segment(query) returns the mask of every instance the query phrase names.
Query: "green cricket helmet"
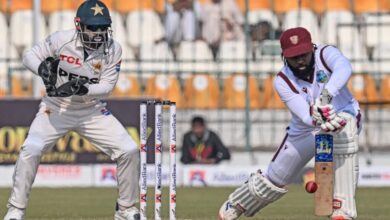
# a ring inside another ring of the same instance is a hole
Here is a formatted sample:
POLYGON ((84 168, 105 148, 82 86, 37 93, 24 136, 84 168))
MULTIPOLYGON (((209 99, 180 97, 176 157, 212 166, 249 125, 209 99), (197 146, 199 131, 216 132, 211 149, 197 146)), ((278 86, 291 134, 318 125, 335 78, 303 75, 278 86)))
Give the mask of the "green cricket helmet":
POLYGON ((102 2, 98 0, 87 0, 80 5, 76 13, 76 16, 74 20, 76 28, 80 37, 82 43, 85 48, 92 50, 96 50, 103 45, 105 52, 111 42, 112 35, 111 24, 112 23, 109 11, 106 5, 102 2))

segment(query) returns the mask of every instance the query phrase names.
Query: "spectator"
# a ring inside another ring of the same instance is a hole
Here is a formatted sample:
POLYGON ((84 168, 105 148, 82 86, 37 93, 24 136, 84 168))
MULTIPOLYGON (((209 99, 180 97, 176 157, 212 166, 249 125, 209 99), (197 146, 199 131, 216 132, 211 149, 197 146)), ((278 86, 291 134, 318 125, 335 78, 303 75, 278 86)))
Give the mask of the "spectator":
POLYGON ((261 42, 264 40, 271 39, 272 25, 267 21, 260 21, 250 26, 250 35, 253 42, 261 42))
POLYGON ((182 154, 181 161, 185 164, 195 163, 208 164, 216 164, 223 160, 230 160, 230 155, 229 151, 223 144, 217 134, 207 128, 205 121, 202 117, 197 116, 192 119, 192 126, 191 131, 187 132, 184 136, 182 148, 182 154))
POLYGON ((277 41, 274 42, 278 44, 271 44, 276 46, 271 48, 264 47, 263 42, 266 40, 272 40, 279 39, 281 32, 280 30, 274 30, 270 22, 262 20, 264 21, 262 21, 257 22, 257 23, 250 26, 250 33, 252 54, 253 60, 257 60, 262 53, 262 50, 269 50, 269 49, 273 50, 273 55, 279 55, 281 54, 281 50, 277 41))
POLYGON ((198 22, 196 16, 199 12, 199 6, 197 0, 176 0, 172 3, 166 3, 166 12, 165 23, 166 39, 171 48, 175 48, 181 41, 191 41, 195 40, 197 36, 198 22))
POLYGON ((219 48, 220 41, 240 40, 244 40, 244 34, 242 26, 244 22, 244 18, 242 14, 234 0, 211 0, 211 2, 203 5, 201 13, 201 21, 202 37, 209 45, 215 58, 219 48))

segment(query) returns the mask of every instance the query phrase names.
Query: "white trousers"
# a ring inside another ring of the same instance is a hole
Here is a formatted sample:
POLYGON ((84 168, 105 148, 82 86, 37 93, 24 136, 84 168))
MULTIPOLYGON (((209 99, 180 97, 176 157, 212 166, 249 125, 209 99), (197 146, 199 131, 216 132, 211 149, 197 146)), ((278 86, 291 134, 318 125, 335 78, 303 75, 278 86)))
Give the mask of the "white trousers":
POLYGON ((290 184, 294 179, 298 173, 305 165, 309 161, 314 157, 315 151, 315 131, 310 133, 306 133, 302 135, 294 137, 287 135, 278 149, 268 167, 265 174, 271 182, 279 186, 284 186, 290 184))
POLYGON ((103 107, 77 111, 56 112, 49 109, 42 102, 40 108, 32 123, 27 137, 21 148, 18 160, 17 160, 13 177, 13 187, 9 200, 9 204, 22 209, 26 208, 30 191, 35 178, 42 154, 50 149, 54 146, 58 139, 65 135, 68 131, 74 131, 78 133, 89 141, 100 150, 111 157, 117 164, 117 170, 118 188, 119 196, 117 201, 119 205, 127 207, 132 205, 138 201, 139 196, 138 180, 139 182, 139 153, 136 144, 119 121, 103 107))

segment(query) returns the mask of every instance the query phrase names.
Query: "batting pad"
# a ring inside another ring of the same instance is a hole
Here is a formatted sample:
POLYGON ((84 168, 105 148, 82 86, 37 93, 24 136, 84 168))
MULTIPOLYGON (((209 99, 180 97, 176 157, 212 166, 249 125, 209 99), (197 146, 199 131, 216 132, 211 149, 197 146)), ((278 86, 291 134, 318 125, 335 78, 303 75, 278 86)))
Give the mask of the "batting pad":
POLYGON ((231 195, 230 193, 229 199, 233 205, 243 207, 241 208, 245 209, 244 216, 251 217, 267 205, 281 198, 285 194, 287 193, 287 190, 276 186, 273 184, 260 173, 256 172, 257 173, 252 173, 248 181, 235 190, 231 195))
POLYGON ((333 208, 334 208, 333 216, 347 216, 351 218, 356 218, 357 214, 355 198, 355 192, 357 184, 358 175, 359 171, 357 154, 338 155, 334 155, 334 164, 335 172, 333 208))
POLYGON ((339 132, 334 134, 333 142, 334 148, 334 154, 347 154, 354 153, 358 152, 358 133, 357 122, 355 118, 355 117, 348 113, 342 112, 337 114, 346 120, 347 122, 344 128, 339 132))
POLYGON ((341 117, 345 118, 347 120, 347 124, 342 131, 334 135, 334 198, 333 205, 334 211, 332 216, 343 216, 351 218, 356 218, 357 214, 355 196, 355 192, 357 184, 359 169, 357 153, 358 151, 358 130, 355 117, 347 113, 339 113, 341 117))

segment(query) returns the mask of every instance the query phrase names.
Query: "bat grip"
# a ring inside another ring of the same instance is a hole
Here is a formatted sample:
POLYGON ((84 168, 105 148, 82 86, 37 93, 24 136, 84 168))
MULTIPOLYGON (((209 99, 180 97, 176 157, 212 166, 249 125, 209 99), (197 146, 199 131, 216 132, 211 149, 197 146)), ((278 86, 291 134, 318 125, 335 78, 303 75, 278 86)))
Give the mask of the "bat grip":
POLYGON ((329 99, 330 95, 327 89, 323 89, 321 93, 321 105, 326 105, 330 103, 330 100, 329 99))

